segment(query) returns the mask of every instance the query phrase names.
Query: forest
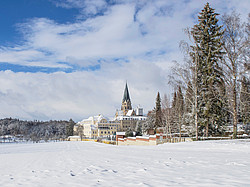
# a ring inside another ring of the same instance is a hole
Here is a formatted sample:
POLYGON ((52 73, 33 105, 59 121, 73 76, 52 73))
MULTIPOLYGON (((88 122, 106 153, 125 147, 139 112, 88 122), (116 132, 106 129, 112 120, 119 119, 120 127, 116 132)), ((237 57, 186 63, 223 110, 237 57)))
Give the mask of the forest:
POLYGON ((245 129, 249 128, 250 118, 250 81, 249 72, 250 68, 249 57, 250 53, 249 49, 250 19, 250 13, 247 22, 242 22, 240 14, 234 11, 229 14, 221 15, 219 21, 219 14, 207 3, 204 8, 199 14, 198 19, 198 23, 191 28, 186 28, 185 31, 190 41, 181 41, 179 45, 184 57, 184 64, 176 62, 169 77, 169 83, 176 89, 171 100, 169 95, 165 95, 161 99, 158 92, 155 108, 149 113, 148 124, 153 124, 154 128, 165 127, 167 134, 178 133, 186 132, 191 136, 195 136, 197 141, 199 137, 220 136, 225 136, 229 126, 233 127, 232 137, 237 139, 237 130, 239 124, 243 125, 245 129))
MULTIPOLYGON (((220 15, 207 3, 199 14, 197 24, 190 28, 183 29, 190 41, 180 41, 179 46, 183 54, 184 62, 180 63, 176 62, 169 76, 169 84, 173 86, 175 90, 172 96, 164 94, 161 99, 160 92, 157 93, 156 104, 153 110, 149 112, 147 121, 143 124, 138 124, 136 129, 129 129, 136 131, 138 135, 145 132, 149 129, 163 128, 168 135, 177 134, 181 137, 184 134, 194 137, 198 141, 199 137, 222 136, 226 136, 230 135, 234 138, 237 138, 239 125, 243 126, 248 133, 250 126, 250 75, 249 77, 250 64, 249 59, 250 55, 249 46, 250 36, 250 12, 247 21, 243 22, 240 14, 235 11, 222 15, 220 15), (232 127, 232 133, 228 134, 229 127, 232 127)), ((73 129, 74 123, 72 120, 66 121, 50 121, 46 122, 34 121, 24 121, 9 118, 0 120, 0 136, 11 135, 22 135, 23 139, 35 141, 54 139, 64 139, 68 136, 73 135, 73 129)))
POLYGON ((11 141, 29 141, 38 142, 42 140, 44 141, 55 140, 65 140, 68 136, 73 135, 73 130, 74 122, 71 118, 69 121, 44 121, 46 122, 38 121, 25 121, 17 119, 7 118, 0 120, 0 135, 1 139, 0 142, 4 142, 7 140, 6 135, 13 136, 14 140, 8 140, 11 141))

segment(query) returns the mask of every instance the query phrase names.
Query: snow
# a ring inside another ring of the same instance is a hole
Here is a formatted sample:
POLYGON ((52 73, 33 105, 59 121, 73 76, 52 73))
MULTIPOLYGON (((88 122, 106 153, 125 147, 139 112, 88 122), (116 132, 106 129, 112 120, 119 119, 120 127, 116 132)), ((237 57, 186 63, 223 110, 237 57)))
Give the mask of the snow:
POLYGON ((100 114, 97 116, 91 116, 87 119, 83 119, 83 120, 77 123, 81 124, 87 122, 91 122, 89 121, 93 122, 96 121, 94 122, 99 122, 104 119, 108 120, 108 118, 104 117, 104 116, 100 114))
POLYGON ((105 186, 214 186, 250 186, 250 140, 224 140, 222 141, 211 141, 189 142, 166 144, 155 146, 118 146, 103 144, 95 142, 58 142, 31 144, 12 144, 8 143, 4 144, 0 144, 0 187, 13 186, 28 186, 32 187, 39 186, 105 186))
POLYGON ((125 136, 126 132, 116 132, 116 135, 121 135, 125 136))
POLYGON ((127 116, 132 116, 134 110, 129 110, 126 115, 127 116))

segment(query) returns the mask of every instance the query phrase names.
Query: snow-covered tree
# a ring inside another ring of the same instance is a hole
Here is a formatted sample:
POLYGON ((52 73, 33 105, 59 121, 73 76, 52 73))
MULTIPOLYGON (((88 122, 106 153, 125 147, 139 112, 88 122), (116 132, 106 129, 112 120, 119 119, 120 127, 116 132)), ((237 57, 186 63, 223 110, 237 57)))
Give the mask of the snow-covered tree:
POLYGON ((73 136, 74 126, 75 122, 71 119, 70 118, 69 122, 66 127, 66 136, 73 136))
POLYGON ((172 111, 170 103, 170 101, 169 97, 165 94, 162 101, 162 112, 163 122, 164 122, 163 126, 165 126, 166 130, 167 137, 169 134, 170 138, 172 136, 171 132, 172 127, 171 123, 172 115, 172 111))
POLYGON ((243 77, 241 84, 240 99, 240 112, 242 121, 245 125, 250 123, 250 80, 244 76, 243 77))
POLYGON ((158 91, 156 100, 155 115, 155 130, 157 127, 161 127, 163 125, 162 120, 162 116, 161 103, 161 99, 160 94, 158 91))
POLYGON ((177 117, 178 130, 179 134, 179 138, 181 138, 182 127, 183 123, 184 111, 184 99, 182 91, 180 85, 178 88, 176 99, 175 109, 174 109, 176 113, 177 117))
POLYGON ((225 92, 224 77, 222 69, 220 63, 223 57, 222 44, 223 31, 221 26, 218 25, 217 13, 215 13, 214 9, 210 7, 208 2, 198 17, 198 23, 192 28, 191 35, 194 40, 195 44, 192 48, 193 50, 191 56, 198 55, 197 68, 197 74, 198 100, 198 109, 199 123, 205 127, 205 135, 207 136, 212 133, 220 131, 222 126, 225 121, 225 109, 226 105, 225 92))
POLYGON ((230 106, 229 110, 233 118, 233 137, 236 138, 237 136, 237 127, 239 111, 238 112, 239 106, 239 95, 240 91, 238 82, 241 77, 240 73, 243 66, 244 60, 245 50, 247 46, 248 48, 249 43, 249 39, 246 32, 246 24, 241 22, 240 15, 234 11, 230 14, 226 14, 222 16, 222 20, 225 30, 223 37, 223 48, 225 52, 224 60, 223 61, 224 65, 224 69, 226 80, 230 106))

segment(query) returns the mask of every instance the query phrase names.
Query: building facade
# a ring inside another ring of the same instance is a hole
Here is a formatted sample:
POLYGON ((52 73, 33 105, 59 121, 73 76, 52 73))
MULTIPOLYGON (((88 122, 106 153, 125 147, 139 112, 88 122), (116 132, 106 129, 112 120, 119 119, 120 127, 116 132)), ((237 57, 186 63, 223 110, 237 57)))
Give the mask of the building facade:
POLYGON ((143 108, 139 106, 135 109, 132 108, 132 105, 130 97, 127 83, 126 83, 124 92, 121 106, 121 110, 117 110, 114 118, 110 120, 102 115, 94 116, 92 116, 77 123, 74 128, 75 134, 78 135, 88 138, 99 138, 108 137, 116 134, 117 131, 125 131, 123 132, 130 130, 135 131, 136 128, 140 125, 146 121, 147 117, 143 115, 143 108))

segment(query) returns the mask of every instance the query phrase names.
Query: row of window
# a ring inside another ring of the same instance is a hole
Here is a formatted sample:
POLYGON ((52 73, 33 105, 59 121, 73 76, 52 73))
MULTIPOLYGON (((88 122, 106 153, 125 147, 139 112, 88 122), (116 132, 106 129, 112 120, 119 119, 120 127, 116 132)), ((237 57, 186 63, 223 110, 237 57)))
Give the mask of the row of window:
POLYGON ((146 118, 123 118, 123 120, 138 120, 136 121, 141 120, 146 120, 146 118))
MULTIPOLYGON (((101 134, 112 134, 116 131, 110 131, 112 132, 108 131, 101 131, 101 134)), ((97 131, 93 131, 92 133, 95 134, 97 134, 97 131)), ((91 134, 91 132, 89 133, 91 134)))
POLYGON ((101 131, 101 134, 109 134, 113 134, 115 132, 111 131, 112 132, 110 133, 110 131, 106 132, 108 131, 103 131, 105 132, 101 131))

